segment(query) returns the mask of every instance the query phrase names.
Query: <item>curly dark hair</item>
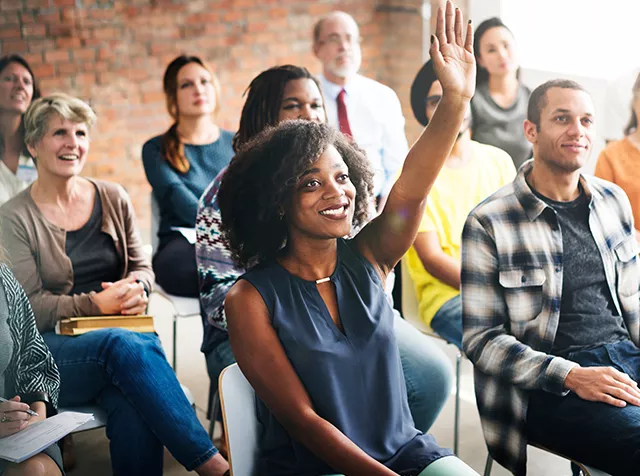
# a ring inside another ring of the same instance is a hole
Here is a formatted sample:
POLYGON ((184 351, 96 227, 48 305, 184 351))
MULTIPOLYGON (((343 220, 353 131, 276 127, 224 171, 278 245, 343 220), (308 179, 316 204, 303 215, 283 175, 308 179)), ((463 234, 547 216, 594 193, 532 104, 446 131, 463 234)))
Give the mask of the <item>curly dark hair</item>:
POLYGON ((223 177, 218 193, 218 199, 222 220, 221 230, 234 260, 240 266, 247 269, 259 263, 273 259, 286 244, 288 233, 288 221, 281 211, 287 209, 300 178, 329 146, 335 147, 348 167, 351 181, 356 188, 355 211, 352 224, 353 229, 357 229, 367 221, 369 208, 373 195, 373 176, 364 152, 346 137, 329 125, 310 121, 286 121, 275 127, 269 127, 253 138, 238 151, 223 177))
POLYGON ((283 96, 286 85, 289 81, 301 79, 312 79, 322 94, 322 90, 318 81, 306 68, 293 65, 283 65, 270 68, 262 72, 253 79, 245 92, 246 100, 241 113, 239 127, 233 139, 233 148, 236 152, 241 146, 267 127, 277 125, 283 96))

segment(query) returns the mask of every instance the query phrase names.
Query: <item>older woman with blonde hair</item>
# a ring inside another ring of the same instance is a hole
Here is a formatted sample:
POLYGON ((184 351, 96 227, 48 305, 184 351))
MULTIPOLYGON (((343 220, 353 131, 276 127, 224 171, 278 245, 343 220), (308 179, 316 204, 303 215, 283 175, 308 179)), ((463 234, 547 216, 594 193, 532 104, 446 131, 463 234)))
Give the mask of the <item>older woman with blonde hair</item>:
POLYGON ((96 119, 94 112, 81 100, 62 94, 54 94, 33 102, 25 116, 25 141, 36 162, 38 177, 34 183, 0 208, 3 243, 10 257, 10 265, 17 279, 24 288, 33 308, 38 328, 52 353, 61 375, 60 405, 86 404, 95 401, 107 411, 112 468, 115 474, 162 474, 164 445, 187 470, 194 470, 202 475, 220 475, 229 467, 211 443, 206 432, 199 422, 164 354, 156 333, 140 333, 117 328, 96 330, 74 337, 55 334, 54 329, 61 318, 119 314, 134 315, 144 312, 153 280, 153 272, 141 245, 130 198, 121 186, 80 176, 89 152, 89 132, 96 119))
POLYGON ((220 87, 216 76, 199 57, 182 55, 174 59, 166 69, 163 82, 168 111, 174 122, 165 133, 149 140, 143 147, 142 158, 147 178, 153 189, 153 196, 158 206, 160 218, 158 233, 159 243, 153 259, 153 266, 157 281, 164 290, 174 295, 194 297, 199 296, 198 279, 194 244, 179 232, 181 228, 194 229, 199 198, 212 180, 227 166, 234 154, 232 145, 233 133, 221 129, 214 121, 220 107, 220 87))

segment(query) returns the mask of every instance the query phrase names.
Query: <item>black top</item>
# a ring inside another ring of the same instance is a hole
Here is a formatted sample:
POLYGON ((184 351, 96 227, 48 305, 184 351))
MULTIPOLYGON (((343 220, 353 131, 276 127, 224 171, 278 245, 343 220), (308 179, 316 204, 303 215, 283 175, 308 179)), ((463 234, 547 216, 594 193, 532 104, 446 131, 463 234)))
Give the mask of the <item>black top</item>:
POLYGON ((569 353, 600 345, 630 339, 623 320, 616 310, 607 282, 602 259, 589 227, 590 205, 589 197, 583 193, 575 200, 568 202, 557 202, 541 195, 534 191, 538 197, 554 209, 562 232, 563 250, 563 274, 562 297, 559 322, 551 352, 554 355, 567 356, 569 353))
POLYGON ((99 194, 97 192, 92 213, 86 224, 81 228, 75 231, 67 231, 65 247, 67 256, 71 259, 74 279, 74 283, 69 295, 87 293, 94 291, 98 292, 102 290, 101 282, 114 282, 120 279, 121 273, 121 264, 112 237, 102 231, 102 205, 99 194))
MULTIPOLYGON (((452 454, 448 450, 440 448, 432 437, 417 430, 409 409, 403 372, 393 326, 394 318, 381 281, 373 266, 364 258, 350 241, 338 240, 337 265, 329 280, 335 287, 338 306, 344 332, 336 326, 314 281, 306 281, 290 273, 276 262, 256 267, 242 276, 260 292, 270 314, 272 325, 295 371, 305 388, 318 415, 334 425, 362 450, 400 475, 414 476, 438 458, 452 454)), ((336 472, 288 434, 263 402, 258 399, 258 418, 261 424, 261 466, 259 474, 269 476, 317 476, 336 472)))

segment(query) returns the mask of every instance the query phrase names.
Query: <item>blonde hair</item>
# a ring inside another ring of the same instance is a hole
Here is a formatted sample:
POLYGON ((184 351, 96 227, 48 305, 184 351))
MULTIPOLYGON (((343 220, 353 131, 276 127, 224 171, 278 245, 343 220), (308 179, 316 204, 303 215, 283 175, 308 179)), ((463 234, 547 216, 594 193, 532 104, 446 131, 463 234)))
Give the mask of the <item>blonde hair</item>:
POLYGON ((217 77, 211 68, 208 67, 206 63, 197 56, 181 55, 174 59, 168 66, 165 72, 163 80, 163 85, 168 113, 174 121, 171 126, 164 135, 163 139, 162 152, 164 157, 174 169, 181 173, 185 174, 190 168, 189 162, 184 152, 184 145, 178 134, 177 129, 180 114, 177 103, 178 81, 177 79, 180 69, 190 63, 195 63, 199 65, 209 72, 215 93, 216 106, 213 115, 215 119, 221 107, 220 95, 221 97, 220 84, 217 77))
POLYGON ((49 121, 53 115, 57 115, 63 119, 76 123, 81 123, 90 128, 94 125, 97 119, 96 115, 89 105, 80 99, 68 95, 63 93, 54 93, 44 97, 42 97, 34 101, 27 110, 24 117, 25 127, 25 143, 29 145, 33 145, 40 141, 46 132, 49 121))

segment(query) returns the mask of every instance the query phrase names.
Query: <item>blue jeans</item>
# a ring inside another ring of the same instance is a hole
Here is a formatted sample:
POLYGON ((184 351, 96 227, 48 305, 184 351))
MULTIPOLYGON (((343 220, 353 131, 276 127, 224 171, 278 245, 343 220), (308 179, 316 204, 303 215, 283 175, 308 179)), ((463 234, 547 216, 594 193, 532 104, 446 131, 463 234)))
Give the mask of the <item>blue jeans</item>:
POLYGON ((460 293, 458 295, 445 302, 436 313, 432 319, 430 326, 437 334, 448 342, 455 345, 462 350, 462 307, 460 293))
MULTIPOLYGON (((433 424, 447 400, 453 383, 453 372, 450 362, 447 357, 433 341, 424 335, 403 319, 398 312, 394 310, 395 316, 394 326, 406 383, 409 406, 417 429, 426 433, 433 424)), ((207 367, 210 377, 215 383, 216 388, 220 372, 227 366, 233 364, 235 360, 228 340, 221 343, 206 355, 207 367)))
POLYGON ((132 332, 124 329, 103 329, 74 337, 45 333, 43 337, 51 351, 61 375, 59 405, 64 406, 84 405, 95 401, 104 408, 108 416, 106 433, 110 441, 110 451, 113 475, 161 475, 163 467, 163 446, 167 447, 174 457, 188 470, 198 467, 217 453, 184 393, 164 354, 157 334, 132 332))
MULTIPOLYGON (((621 409, 608 404, 583 400, 572 392, 564 397, 542 391, 530 392, 529 408, 527 414, 527 433, 529 440, 587 465, 597 468, 613 475, 633 475, 640 474, 640 407, 629 404, 621 409)), ((630 340, 616 343, 602 345, 592 349, 580 351, 569 354, 568 359, 578 363, 583 367, 610 366, 628 375, 637 382, 640 376, 640 350, 630 340)))

